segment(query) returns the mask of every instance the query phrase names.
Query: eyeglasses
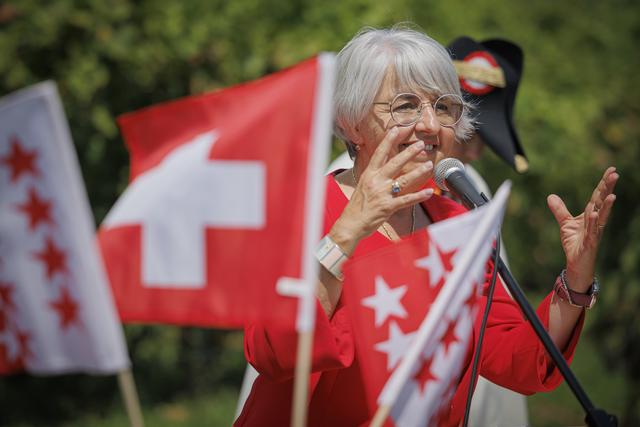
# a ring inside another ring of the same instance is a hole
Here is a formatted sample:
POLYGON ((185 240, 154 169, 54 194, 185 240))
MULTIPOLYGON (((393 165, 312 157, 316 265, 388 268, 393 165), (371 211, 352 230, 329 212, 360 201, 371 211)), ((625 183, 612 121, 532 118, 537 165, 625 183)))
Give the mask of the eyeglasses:
POLYGON ((393 120, 398 124, 402 126, 408 126, 414 124, 420 119, 425 105, 431 105, 438 121, 443 126, 451 127, 458 123, 462 116, 464 109, 464 103, 461 97, 456 94, 446 94, 439 96, 433 104, 423 101, 418 95, 410 93, 402 93, 395 96, 391 102, 374 102, 373 105, 385 105, 389 107, 389 111, 393 120))

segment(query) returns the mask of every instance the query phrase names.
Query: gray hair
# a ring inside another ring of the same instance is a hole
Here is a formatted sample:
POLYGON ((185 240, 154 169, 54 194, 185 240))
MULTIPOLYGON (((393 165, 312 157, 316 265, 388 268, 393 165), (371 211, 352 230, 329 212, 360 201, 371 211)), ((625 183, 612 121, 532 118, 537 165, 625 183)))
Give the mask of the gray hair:
MULTIPOLYGON (((403 25, 398 25, 388 29, 362 28, 337 55, 337 78, 334 102, 336 135, 345 142, 352 158, 355 154, 355 147, 352 141, 356 126, 365 118, 389 68, 393 67, 398 81, 403 89, 424 90, 435 95, 450 93, 462 96, 457 75, 449 54, 443 46, 425 34, 403 25)), ((456 139, 461 142, 467 140, 475 130, 470 111, 471 107, 467 102, 463 116, 454 128, 456 139)))

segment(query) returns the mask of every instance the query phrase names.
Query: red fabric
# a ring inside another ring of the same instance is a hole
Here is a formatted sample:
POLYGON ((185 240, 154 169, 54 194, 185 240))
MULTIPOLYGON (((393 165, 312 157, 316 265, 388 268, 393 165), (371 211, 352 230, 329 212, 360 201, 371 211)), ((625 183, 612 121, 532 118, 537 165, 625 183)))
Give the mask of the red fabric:
MULTIPOLYGON (((328 319, 318 302, 312 368, 308 422, 308 426, 329 426, 333 427, 366 425, 372 416, 367 407, 365 392, 347 311, 341 300, 338 304, 332 318, 328 319)), ((553 390, 563 379, 518 308, 500 283, 496 285, 493 303, 484 340, 479 373, 490 380, 523 394, 553 390)), ((254 323, 245 327, 245 356, 260 374, 256 380, 241 414, 234 425, 241 426, 288 425, 290 421, 293 375, 297 340, 294 332, 254 323)), ((481 300, 474 328, 473 344, 468 351, 462 378, 453 399, 448 417, 450 426, 457 426, 463 417, 468 389, 471 382, 471 364, 487 296, 481 300)), ((333 178, 328 177, 327 202, 325 214, 325 233, 329 230, 348 202, 333 178)), ((437 222, 463 213, 465 209, 449 199, 434 196, 423 204, 432 221, 437 222)), ((354 254, 354 258, 391 243, 378 232, 360 242, 354 254)), ((582 315, 563 354, 570 363, 573 356, 584 320, 582 315)), ((544 326, 547 327, 551 292, 539 306, 537 312, 544 326)), ((488 274, 484 295, 486 295, 489 279, 488 274)))
POLYGON ((100 226, 99 241, 120 316, 124 322, 144 322, 242 328, 246 320, 272 321, 293 324, 297 311, 297 299, 278 295, 275 289, 280 277, 300 277, 307 179, 306 160, 309 155, 317 84, 320 73, 318 59, 311 59, 296 66, 261 79, 223 90, 185 98, 124 115, 118 120, 131 155, 131 187, 146 177, 144 194, 136 195, 138 200, 144 200, 146 210, 133 220, 100 226), (161 245, 163 260, 172 260, 180 253, 202 258, 202 280, 195 284, 163 279, 147 284, 142 276, 143 264, 148 261, 149 252, 143 249, 144 238, 153 233, 173 240, 161 245), (264 200, 240 190, 248 179, 214 180, 209 172, 215 168, 246 168, 248 164, 263 171, 254 189, 263 188, 264 200), (214 132, 216 140, 201 157, 203 161, 178 170, 174 155, 192 147, 196 139, 214 132), (229 213, 225 221, 213 221, 204 213, 217 210, 217 204, 224 204, 227 210, 262 212, 263 224, 237 225, 229 213), (179 180, 196 174, 196 167, 204 189, 190 185, 181 185, 179 180), (172 166, 174 179, 158 180, 157 171, 172 166), (224 193, 227 200, 215 198, 221 189, 232 189, 224 193), (243 196, 260 205, 242 204, 243 196), (193 235, 202 236, 203 240, 185 240, 193 235), (159 187, 164 189, 158 197, 152 190, 159 187), (278 242, 278 251, 273 251, 273 242, 278 242))

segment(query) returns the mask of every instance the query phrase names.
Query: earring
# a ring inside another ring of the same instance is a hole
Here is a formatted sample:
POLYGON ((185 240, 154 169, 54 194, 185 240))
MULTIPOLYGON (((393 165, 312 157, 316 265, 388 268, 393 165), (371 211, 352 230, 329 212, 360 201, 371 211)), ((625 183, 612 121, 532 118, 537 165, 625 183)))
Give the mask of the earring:
POLYGON ((358 153, 359 152, 361 148, 359 144, 358 146, 356 143, 355 148, 355 149, 358 153))

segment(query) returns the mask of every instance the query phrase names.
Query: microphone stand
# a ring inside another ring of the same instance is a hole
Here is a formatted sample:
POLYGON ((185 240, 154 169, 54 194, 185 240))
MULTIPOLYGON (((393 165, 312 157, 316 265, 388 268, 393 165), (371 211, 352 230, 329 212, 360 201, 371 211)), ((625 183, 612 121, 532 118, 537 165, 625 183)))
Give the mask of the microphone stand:
MULTIPOLYGON (((576 398, 586 412, 585 422, 590 427, 617 427, 618 424, 616 416, 608 413, 604 410, 595 407, 573 373, 570 369, 564 357, 551 339, 533 308, 532 308, 522 290, 501 258, 497 253, 498 263, 497 268, 502 279, 516 302, 533 328, 536 334, 544 346, 549 355, 554 362, 576 398)), ((481 192, 481 197, 487 201, 489 199, 481 192)))
POLYGON ((550 337, 548 333, 544 328, 536 313, 530 305, 523 292, 500 257, 498 259, 498 272, 517 303, 529 321, 539 339, 543 344, 549 355, 556 365, 578 401, 586 412, 585 423, 591 427, 614 427, 618 425, 616 416, 608 413, 602 409, 596 408, 593 404, 569 367, 565 359, 550 337))

